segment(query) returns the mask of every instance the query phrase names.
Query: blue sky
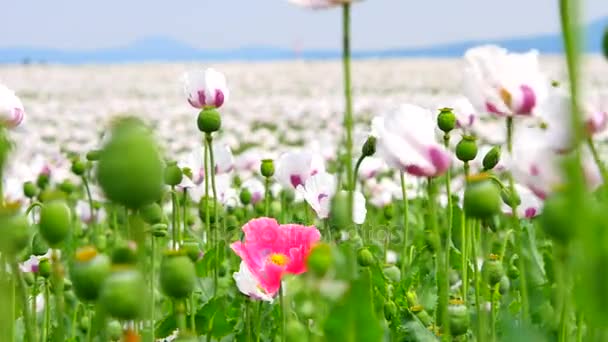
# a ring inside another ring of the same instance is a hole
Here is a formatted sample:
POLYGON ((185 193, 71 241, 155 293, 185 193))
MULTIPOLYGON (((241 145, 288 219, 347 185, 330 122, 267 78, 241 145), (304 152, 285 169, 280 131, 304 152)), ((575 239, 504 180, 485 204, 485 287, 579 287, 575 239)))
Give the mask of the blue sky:
MULTIPOLYGON (((159 36, 173 38, 195 47, 216 49, 263 45, 268 46, 312 48, 331 48, 339 44, 340 24, 340 10, 311 11, 294 6, 283 0, 84 0, 3 0, 0 24, 0 46, 31 46, 78 50, 83 50, 126 45, 135 40, 152 36, 159 36)), ((488 39, 542 33, 556 32, 559 28, 557 0, 367 0, 354 5, 353 24, 353 45, 355 49, 375 49, 420 46, 480 38, 488 39)), ((585 0, 585 21, 608 16, 608 0, 585 0)))

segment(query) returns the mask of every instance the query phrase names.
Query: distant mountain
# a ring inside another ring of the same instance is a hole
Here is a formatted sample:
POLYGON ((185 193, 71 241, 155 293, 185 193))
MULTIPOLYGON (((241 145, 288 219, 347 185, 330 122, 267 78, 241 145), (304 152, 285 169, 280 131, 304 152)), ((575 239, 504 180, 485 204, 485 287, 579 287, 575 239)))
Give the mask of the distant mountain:
MULTIPOLYGON (((330 59, 339 58, 342 53, 338 50, 306 50, 297 54, 290 49, 271 47, 245 47, 236 49, 218 50, 208 50, 198 49, 173 39, 161 37, 152 37, 135 41, 128 46, 88 51, 73 51, 53 49, 18 47, 10 48, 0 48, 0 63, 18 63, 37 62, 70 64, 148 62, 156 61, 161 62, 212 60, 228 61, 237 60, 257 61, 264 60, 283 60, 300 58, 307 59, 330 59)), ((459 57, 470 47, 482 44, 493 43, 514 51, 522 51, 532 49, 538 49, 541 53, 556 54, 564 52, 560 33, 524 37, 492 40, 478 40, 424 47, 361 51, 353 51, 353 57, 358 58, 436 57, 459 57)), ((608 17, 591 22, 585 29, 585 51, 589 53, 599 53, 601 48, 601 41, 604 31, 608 26, 608 17)))

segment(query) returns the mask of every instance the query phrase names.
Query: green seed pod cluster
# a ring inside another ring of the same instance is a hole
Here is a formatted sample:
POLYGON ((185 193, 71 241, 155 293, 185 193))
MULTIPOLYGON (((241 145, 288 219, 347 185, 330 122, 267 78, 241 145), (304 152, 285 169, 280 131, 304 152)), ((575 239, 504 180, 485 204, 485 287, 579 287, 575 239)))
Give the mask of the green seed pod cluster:
POLYGON ((100 184, 108 199, 132 209, 137 209, 147 204, 158 201, 161 197, 164 183, 163 173, 164 169, 163 162, 156 143, 148 129, 143 126, 137 119, 121 119, 113 126, 109 140, 101 152, 97 167, 97 176, 100 184))

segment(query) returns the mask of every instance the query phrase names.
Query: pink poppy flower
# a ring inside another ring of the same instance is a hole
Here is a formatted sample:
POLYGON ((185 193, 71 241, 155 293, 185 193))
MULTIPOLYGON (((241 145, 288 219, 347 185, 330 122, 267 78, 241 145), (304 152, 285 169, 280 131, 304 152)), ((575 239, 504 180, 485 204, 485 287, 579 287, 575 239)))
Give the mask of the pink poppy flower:
POLYGON ((25 115, 25 111, 21 101, 15 94, 12 90, 0 83, 0 123, 8 128, 14 128, 20 125, 23 120, 25 115))
POLYGON ((300 274, 306 271, 305 261, 312 247, 320 238, 320 232, 313 226, 306 226, 295 224, 287 224, 279 225, 275 219, 267 218, 255 218, 243 226, 245 237, 244 241, 237 241, 230 245, 233 251, 242 258, 246 265, 258 282, 261 289, 270 296, 275 296, 281 285, 281 280, 284 274, 300 274))
POLYGON ((183 76, 184 89, 188 102, 194 107, 200 109, 210 107, 218 108, 222 106, 225 101, 228 100, 229 94, 225 76, 221 73, 211 68, 201 71, 189 72, 183 76))

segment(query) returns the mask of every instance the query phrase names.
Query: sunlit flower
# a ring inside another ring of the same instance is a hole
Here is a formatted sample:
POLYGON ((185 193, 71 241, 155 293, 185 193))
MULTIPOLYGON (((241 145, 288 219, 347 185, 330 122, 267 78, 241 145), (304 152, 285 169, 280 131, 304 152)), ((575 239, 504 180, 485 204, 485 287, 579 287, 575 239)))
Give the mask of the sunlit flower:
POLYGON ((19 126, 22 122, 25 115, 25 111, 21 100, 17 97, 13 91, 4 85, 0 83, 0 124, 4 125, 5 127, 12 128, 19 126))
POLYGON ((224 102, 228 100, 229 94, 225 76, 221 73, 211 68, 201 71, 195 71, 187 73, 183 76, 184 90, 188 101, 193 107, 201 109, 201 108, 212 107, 218 108, 222 106, 224 102))
POLYGON ((440 144, 435 140, 435 121, 431 112, 423 108, 417 106, 406 104, 399 109, 383 116, 374 118, 373 124, 373 130, 377 136, 377 154, 384 159, 388 165, 418 177, 432 177, 441 175, 448 169, 451 162, 451 154, 440 144))
POLYGON ((548 87, 548 81, 540 71, 537 51, 532 51, 522 54, 509 52, 505 49, 490 44, 469 49, 465 54, 465 60, 466 64, 464 80, 464 87, 465 93, 474 106, 480 112, 493 114, 498 116, 533 115, 538 107, 545 99, 548 87))
POLYGON ((250 221, 243 226, 245 237, 243 242, 238 241, 231 244, 232 249, 243 261, 248 269, 257 281, 258 285, 268 296, 275 296, 281 285, 281 280, 284 274, 300 274, 306 272, 306 265, 305 261, 312 247, 320 238, 320 232, 313 226, 305 226, 294 224, 279 225, 276 220, 269 218, 258 218, 250 221))
POLYGON ((279 158, 276 165, 276 178, 284 187, 294 189, 301 185, 305 184, 309 177, 318 173, 325 171, 324 162, 321 156, 319 155, 304 151, 299 151, 297 152, 290 152, 282 154, 279 158))

